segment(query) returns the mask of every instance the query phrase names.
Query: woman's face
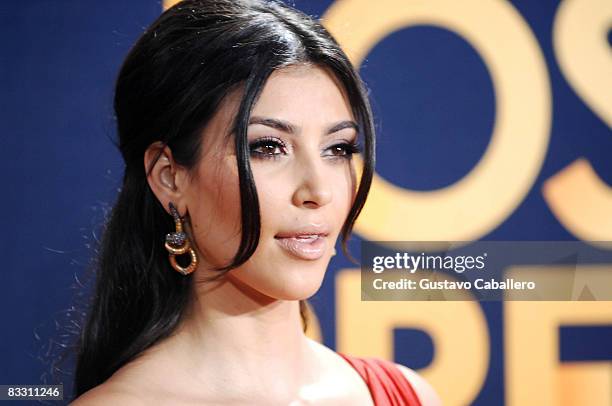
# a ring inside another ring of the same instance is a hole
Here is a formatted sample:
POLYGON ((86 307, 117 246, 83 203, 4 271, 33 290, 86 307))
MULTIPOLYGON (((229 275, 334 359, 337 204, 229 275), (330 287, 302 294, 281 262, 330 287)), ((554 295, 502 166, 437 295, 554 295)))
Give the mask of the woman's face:
MULTIPOLYGON (((350 145, 356 141, 357 133, 355 121, 347 99, 334 77, 321 68, 301 66, 276 71, 269 78, 251 114, 248 136, 251 166, 259 198, 261 218, 261 232, 257 249, 246 263, 226 274, 228 280, 249 294, 270 299, 297 300, 312 296, 319 288, 339 234, 354 199, 356 184, 350 145)), ((238 250, 241 236, 240 194, 233 138, 228 141, 226 136, 239 102, 238 94, 229 95, 203 132, 202 152, 195 176, 189 185, 185 201, 191 222, 191 229, 200 255, 201 265, 194 275, 210 275, 209 268, 228 265, 238 250)))

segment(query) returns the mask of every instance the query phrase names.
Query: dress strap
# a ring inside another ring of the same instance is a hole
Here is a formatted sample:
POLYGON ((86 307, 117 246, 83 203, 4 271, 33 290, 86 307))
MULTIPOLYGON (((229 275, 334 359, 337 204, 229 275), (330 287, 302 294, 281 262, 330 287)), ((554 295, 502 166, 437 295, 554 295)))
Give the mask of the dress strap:
POLYGON ((376 406, 388 405, 397 406, 421 406, 421 403, 412 386, 398 367, 392 362, 377 358, 371 357, 356 357, 337 353, 341 356, 354 368, 364 380, 368 387, 373 400, 376 406))

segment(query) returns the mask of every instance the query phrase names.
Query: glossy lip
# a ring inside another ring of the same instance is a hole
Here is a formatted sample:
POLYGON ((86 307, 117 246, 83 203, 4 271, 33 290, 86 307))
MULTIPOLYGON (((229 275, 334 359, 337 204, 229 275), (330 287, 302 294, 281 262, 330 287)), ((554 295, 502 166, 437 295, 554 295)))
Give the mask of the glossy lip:
POLYGON ((326 225, 322 224, 317 224, 311 223, 311 224, 288 231, 278 233, 275 237, 276 239, 283 238, 289 238, 303 236, 308 236, 317 235, 321 237, 325 237, 329 235, 329 229, 326 225))
POLYGON ((316 260, 321 258, 325 254, 327 247, 327 239, 324 235, 310 234, 316 238, 302 239, 295 237, 285 237, 275 238, 280 247, 281 247, 289 254, 297 258, 305 260, 316 260))
POLYGON ((322 257, 325 253, 327 245, 327 237, 329 234, 329 228, 324 224, 317 224, 311 223, 311 224, 288 231, 281 232, 275 235, 275 239, 282 248, 294 257, 305 260, 316 260, 322 257))

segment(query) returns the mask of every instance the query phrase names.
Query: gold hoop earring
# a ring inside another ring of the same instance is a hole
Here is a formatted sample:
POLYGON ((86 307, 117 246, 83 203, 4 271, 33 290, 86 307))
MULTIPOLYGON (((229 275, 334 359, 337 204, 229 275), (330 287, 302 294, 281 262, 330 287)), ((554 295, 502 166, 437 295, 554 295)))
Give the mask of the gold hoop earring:
POLYGON ((183 230, 182 220, 176 208, 171 201, 169 205, 170 210, 175 222, 176 231, 166 235, 165 247, 169 253, 169 260, 171 265, 175 270, 184 275, 187 275, 193 272, 197 268, 198 259, 195 252, 191 246, 186 234, 183 230), (177 255, 188 254, 190 255, 191 259, 190 263, 186 268, 177 263, 176 257, 177 255))

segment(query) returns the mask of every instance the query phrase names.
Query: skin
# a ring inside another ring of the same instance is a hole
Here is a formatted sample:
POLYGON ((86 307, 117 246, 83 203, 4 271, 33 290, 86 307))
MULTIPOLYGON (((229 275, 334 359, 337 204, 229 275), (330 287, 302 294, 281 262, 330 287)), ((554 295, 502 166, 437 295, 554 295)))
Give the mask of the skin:
MULTIPOLYGON (((367 386, 354 369, 333 351, 306 337, 302 330, 298 301, 314 295, 321 285, 339 233, 353 202, 357 185, 352 161, 347 157, 345 148, 335 146, 355 141, 358 132, 349 126, 329 134, 329 129, 340 123, 355 122, 345 93, 333 76, 321 68, 307 65, 275 71, 268 80, 250 116, 278 119, 294 126, 294 134, 262 124, 250 124, 248 132, 249 145, 265 136, 281 140, 283 147, 269 142, 256 148, 250 159, 260 204, 261 232, 258 248, 245 264, 231 271, 220 282, 204 283, 202 279, 215 273, 211 268, 228 264, 237 250, 240 240, 240 208, 238 178, 233 143, 225 138, 239 102, 240 94, 230 94, 203 131, 201 160, 191 173, 174 162, 171 150, 166 146, 147 181, 164 208, 173 201, 182 216, 190 218, 186 228, 200 260, 194 275, 196 279, 194 296, 184 321, 172 336, 147 350, 137 359, 117 371, 108 381, 79 398, 74 404, 92 404, 117 400, 125 404, 171 404, 332 405, 336 404, 373 405, 367 386), (329 231, 324 255, 315 261, 295 258, 280 247, 274 236, 312 223, 325 224, 329 231), (256 152, 269 154, 267 159, 256 152)), ((401 367, 427 406, 440 404, 432 388, 413 371, 401 367)), ((147 168, 162 146, 156 143, 147 150, 144 162, 147 168)))

